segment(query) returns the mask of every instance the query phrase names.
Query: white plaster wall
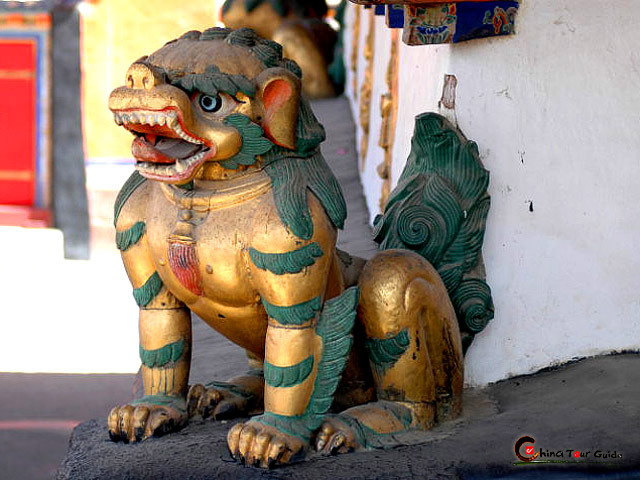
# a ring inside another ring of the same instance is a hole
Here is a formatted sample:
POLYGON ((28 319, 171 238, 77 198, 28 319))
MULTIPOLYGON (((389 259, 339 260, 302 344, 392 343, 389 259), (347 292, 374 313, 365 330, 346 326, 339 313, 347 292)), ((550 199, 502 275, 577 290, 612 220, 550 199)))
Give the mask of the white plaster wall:
MULTIPOLYGON (((466 357, 466 383, 480 385, 579 357, 640 347, 640 255, 636 244, 640 239, 640 41, 640 4, 635 0, 621 0, 605 4, 600 0, 523 0, 518 17, 516 35, 452 45, 410 47, 401 45, 399 107, 393 168, 394 186, 408 154, 415 115, 427 111, 437 111, 445 74, 454 74, 458 81, 455 116, 464 135, 478 143, 484 165, 491 173, 490 193, 492 198, 484 249, 488 280, 492 288, 497 315, 484 332, 477 336, 466 357)), ((372 179, 381 156, 373 128, 369 154, 362 177, 372 217, 376 214, 380 183, 372 179)), ((379 53, 377 41, 374 81, 383 86, 388 48, 379 53)), ((379 96, 374 89, 372 116, 379 117, 379 96)), ((389 37, 385 26, 378 21, 376 34, 382 39, 389 37)), ((347 59, 351 49, 350 32, 345 38, 347 59)), ((366 22, 362 21, 361 43, 366 33, 366 22)), ((350 75, 347 93, 353 102, 350 75)), ((348 21, 352 20, 354 6, 349 7, 348 21)))

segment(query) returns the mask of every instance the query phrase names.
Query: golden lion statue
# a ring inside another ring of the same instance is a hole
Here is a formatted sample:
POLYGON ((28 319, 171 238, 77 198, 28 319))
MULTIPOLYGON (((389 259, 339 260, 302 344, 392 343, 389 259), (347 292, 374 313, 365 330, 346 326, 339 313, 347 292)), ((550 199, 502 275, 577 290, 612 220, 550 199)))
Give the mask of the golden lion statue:
POLYGON ((136 170, 120 191, 115 206, 116 239, 139 307, 140 358, 144 397, 112 410, 107 423, 113 441, 135 442, 182 428, 193 415, 218 419, 264 412, 230 428, 228 445, 233 457, 262 468, 302 458, 311 447, 328 454, 378 446, 386 434, 426 428, 460 413, 463 376, 461 337, 455 315, 470 305, 468 297, 453 305, 441 275, 462 285, 480 263, 478 246, 473 253, 458 238, 461 232, 477 232, 466 224, 487 209, 486 176, 473 149, 438 116, 425 116, 417 143, 435 136, 458 149, 460 161, 470 168, 476 185, 462 193, 447 171, 426 174, 422 155, 409 162, 414 166, 376 224, 376 234, 384 249, 411 243, 422 255, 405 249, 385 249, 366 263, 336 249, 337 232, 347 215, 341 190, 318 148, 326 135, 301 94, 300 71, 295 62, 283 58, 281 46, 248 30, 214 29, 191 31, 131 65, 126 75, 126 85, 113 91, 108 102, 117 124, 132 132, 136 170), (188 387, 191 352, 191 312, 248 352, 251 370, 245 375, 226 381, 188 387), (448 202, 444 221, 413 215, 430 193, 448 202), (428 222, 445 223, 445 233, 429 232, 438 241, 418 239, 428 222), (421 256, 434 253, 439 265, 437 269, 421 256))
POLYGON ((302 92, 308 98, 322 98, 335 96, 342 88, 340 74, 334 71, 338 66, 334 61, 334 49, 339 36, 324 20, 328 12, 326 0, 226 0, 221 9, 221 19, 226 27, 234 29, 243 28, 251 28, 259 35, 282 45, 284 56, 295 61, 302 70, 302 92))

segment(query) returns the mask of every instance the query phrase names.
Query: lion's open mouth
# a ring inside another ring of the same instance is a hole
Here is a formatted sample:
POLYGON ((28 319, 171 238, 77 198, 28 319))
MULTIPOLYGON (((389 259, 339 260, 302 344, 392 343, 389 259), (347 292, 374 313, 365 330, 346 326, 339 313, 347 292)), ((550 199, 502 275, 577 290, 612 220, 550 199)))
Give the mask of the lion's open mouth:
POLYGON ((191 134, 184 128, 179 113, 174 109, 167 109, 160 111, 135 109, 137 110, 114 111, 114 119, 117 124, 123 126, 136 136, 132 144, 132 154, 137 161, 136 167, 142 175, 151 179, 177 182, 191 178, 197 169, 208 159, 215 155, 215 149, 204 141, 191 134))

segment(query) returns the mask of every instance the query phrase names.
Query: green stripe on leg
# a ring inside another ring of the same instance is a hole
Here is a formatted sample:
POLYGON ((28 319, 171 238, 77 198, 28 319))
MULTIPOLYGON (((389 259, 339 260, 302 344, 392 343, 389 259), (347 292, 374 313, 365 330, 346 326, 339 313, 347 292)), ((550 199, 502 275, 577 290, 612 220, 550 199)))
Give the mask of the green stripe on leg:
POLYGON ((141 345, 139 348, 140 357, 143 364, 150 368, 159 367, 163 367, 168 364, 177 362, 184 353, 186 344, 185 340, 182 339, 155 350, 145 350, 141 345))
POLYGON ((410 342, 408 330, 405 328, 392 338, 384 339, 367 338, 365 346, 369 354, 370 359, 379 374, 383 374, 387 369, 391 368, 406 351, 408 349, 410 342))
POLYGON ((280 387, 285 388, 294 386, 299 384, 308 378, 313 369, 314 360, 314 356, 312 355, 307 358, 298 364, 286 367, 282 367, 276 366, 266 361, 264 363, 264 377, 267 384, 274 387, 280 387))
POLYGON ((301 325, 314 318, 322 306, 320 297, 316 297, 308 301, 291 306, 279 306, 271 304, 262 297, 262 302, 269 317, 274 319, 283 325, 301 325))

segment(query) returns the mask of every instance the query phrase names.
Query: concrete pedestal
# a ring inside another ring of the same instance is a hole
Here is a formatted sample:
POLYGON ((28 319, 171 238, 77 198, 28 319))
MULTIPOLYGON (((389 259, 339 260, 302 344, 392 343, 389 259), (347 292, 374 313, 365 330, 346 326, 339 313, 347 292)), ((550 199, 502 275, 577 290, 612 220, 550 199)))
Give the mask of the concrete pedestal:
POLYGON ((241 478, 316 479, 503 478, 638 478, 640 474, 640 432, 638 428, 638 399, 640 395, 640 354, 626 354, 589 359, 531 376, 514 378, 479 390, 466 392, 463 418, 410 437, 409 441, 422 443, 382 450, 354 453, 332 457, 311 456, 306 462, 266 471, 242 465, 233 461, 226 447, 226 433, 233 423, 194 422, 178 433, 136 444, 115 444, 108 439, 105 419, 89 421, 77 427, 73 433, 68 454, 59 471, 58 480, 125 479, 236 479, 241 478), (518 460, 514 452, 515 442, 524 435, 533 436, 535 452, 541 452, 537 460, 547 460, 555 463, 514 465, 518 460), (574 458, 574 451, 582 452, 583 457, 574 458))

